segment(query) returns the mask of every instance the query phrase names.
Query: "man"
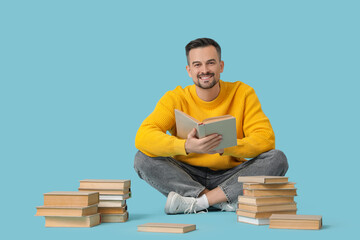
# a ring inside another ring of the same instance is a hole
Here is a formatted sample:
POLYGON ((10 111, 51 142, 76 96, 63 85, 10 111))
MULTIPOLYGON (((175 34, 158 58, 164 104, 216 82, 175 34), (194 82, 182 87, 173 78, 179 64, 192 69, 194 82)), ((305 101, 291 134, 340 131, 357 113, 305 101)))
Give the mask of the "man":
POLYGON ((144 121, 137 132, 135 144, 138 151, 135 157, 134 167, 140 177, 167 197, 165 208, 166 214, 191 213, 206 209, 210 206, 226 211, 236 211, 237 196, 242 194, 242 184, 237 181, 238 176, 263 175, 284 176, 288 168, 286 156, 280 150, 275 150, 275 136, 269 121, 263 112, 259 101, 253 89, 242 82, 226 82, 219 79, 224 67, 224 63, 221 59, 221 48, 213 39, 202 38, 191 41, 185 48, 188 64, 185 68, 195 84, 184 88, 179 86, 173 90, 166 93, 160 100, 153 111, 144 121), (220 143, 222 137, 217 134, 213 134, 200 139, 196 138, 196 129, 191 130, 186 139, 176 138, 175 113, 176 108, 201 121, 206 118, 229 114, 236 118, 237 138, 237 146, 214 151, 220 143), (165 134, 168 130, 172 135, 165 134))

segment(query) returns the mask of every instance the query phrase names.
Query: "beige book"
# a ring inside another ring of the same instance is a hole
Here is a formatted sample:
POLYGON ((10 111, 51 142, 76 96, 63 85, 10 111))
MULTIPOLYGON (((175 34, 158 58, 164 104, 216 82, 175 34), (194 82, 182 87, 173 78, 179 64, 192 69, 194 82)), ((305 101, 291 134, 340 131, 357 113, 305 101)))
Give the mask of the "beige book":
POLYGON ((101 221, 102 223, 119 222, 126 222, 128 219, 129 215, 127 211, 121 214, 101 214, 101 221))
POLYGON ((238 196, 238 203, 248 204, 257 205, 264 205, 269 204, 267 205, 275 204, 290 203, 294 202, 294 196, 268 196, 260 197, 242 196, 238 196))
POLYGON ((196 225, 194 224, 183 224, 165 223, 145 223, 147 224, 138 225, 137 228, 139 232, 153 232, 172 233, 185 233, 196 230, 196 225))
POLYGON ((102 214, 122 214, 126 212, 127 208, 126 204, 125 206, 121 207, 100 207, 98 208, 98 212, 102 214))
POLYGON ((81 192, 89 192, 89 191, 93 192, 95 191, 100 193, 98 194, 105 195, 122 195, 130 193, 130 189, 129 188, 125 189, 118 190, 114 189, 108 189, 104 190, 100 189, 93 189, 83 188, 79 188, 77 189, 81 192))
POLYGON ((288 183, 273 183, 269 184, 253 183, 243 183, 243 189, 255 190, 256 189, 288 189, 295 188, 295 183, 291 182, 286 182, 288 183))
POLYGON ((264 189, 252 190, 244 189, 243 191, 243 195, 246 196, 260 197, 261 196, 296 196, 296 189, 264 189))
POLYGON ((131 184, 131 180, 118 180, 100 179, 87 179, 83 180, 80 180, 80 188, 97 189, 118 189, 116 190, 130 188, 131 184))
POLYGON ((322 216, 316 215, 285 215, 273 214, 270 218, 270 228, 291 229, 302 229, 317 230, 322 228, 322 216))
POLYGON ((238 205, 238 209, 241 210, 257 212, 261 212, 278 211, 286 211, 297 210, 297 206, 295 202, 293 203, 282 204, 270 205, 255 205, 241 204, 239 203, 238 205))
POLYGON ((251 218, 260 218, 258 219, 268 218, 273 214, 296 214, 297 211, 296 210, 292 211, 276 211, 264 212, 260 212, 246 211, 237 209, 236 212, 237 215, 242 216, 248 217, 251 218))
POLYGON ((268 225, 270 221, 268 218, 261 219, 257 218, 252 218, 240 216, 237 216, 237 221, 240 222, 256 225, 268 225))
POLYGON ((48 206, 41 206, 37 207, 37 212, 35 216, 85 216, 92 215, 98 213, 98 206, 97 204, 85 207, 68 207, 48 206))
POLYGON ((242 176, 238 177, 238 182, 251 183, 284 183, 288 182, 288 177, 282 176, 242 176))
POLYGON ((122 207, 126 205, 126 200, 100 200, 98 206, 99 207, 122 207))
POLYGON ((53 192, 45 193, 44 196, 44 206, 69 206, 79 207, 88 206, 96 204, 98 204, 99 200, 99 193, 97 192, 85 192, 65 191, 61 192, 59 191, 55 191, 53 192))
POLYGON ((223 149, 228 147, 237 146, 236 118, 230 115, 227 115, 205 119, 201 122, 192 117, 185 113, 179 110, 175 109, 176 127, 177 136, 182 139, 186 139, 190 131, 195 127, 197 131, 197 137, 200 138, 216 133, 222 135, 222 140, 219 146, 213 150, 223 149))
POLYGON ((62 216, 45 216, 45 227, 92 227, 96 225, 100 224, 100 214, 98 213, 93 215, 87 216, 78 217, 62 216))

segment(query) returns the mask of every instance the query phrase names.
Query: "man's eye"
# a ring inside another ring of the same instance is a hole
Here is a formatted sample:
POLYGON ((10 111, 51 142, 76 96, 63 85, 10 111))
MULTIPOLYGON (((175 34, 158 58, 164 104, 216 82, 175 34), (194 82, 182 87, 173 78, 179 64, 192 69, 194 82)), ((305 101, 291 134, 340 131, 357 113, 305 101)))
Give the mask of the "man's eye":
POLYGON ((196 64, 193 66, 198 67, 200 66, 200 64, 196 64))

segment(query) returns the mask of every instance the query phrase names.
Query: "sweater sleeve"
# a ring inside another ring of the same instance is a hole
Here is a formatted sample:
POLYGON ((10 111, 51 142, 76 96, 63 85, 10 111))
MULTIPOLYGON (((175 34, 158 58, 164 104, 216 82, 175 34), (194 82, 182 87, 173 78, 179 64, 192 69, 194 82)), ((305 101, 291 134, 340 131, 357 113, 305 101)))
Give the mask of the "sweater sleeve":
POLYGON ((176 97, 170 91, 163 96, 157 104, 154 110, 143 122, 138 130, 135 140, 135 147, 145 154, 151 157, 159 156, 163 156, 186 155, 185 146, 185 140, 167 134, 166 132, 174 128, 175 124, 175 115, 174 110, 176 107, 176 97))
POLYGON ((237 139, 237 146, 232 147, 224 149, 224 155, 228 155, 233 156, 239 158, 252 158, 257 156, 262 153, 270 150, 275 148, 275 135, 272 128, 269 120, 263 112, 258 98, 256 95, 254 90, 251 88, 246 92, 243 113, 243 129, 239 129, 236 131, 243 131, 245 137, 241 139, 237 139))

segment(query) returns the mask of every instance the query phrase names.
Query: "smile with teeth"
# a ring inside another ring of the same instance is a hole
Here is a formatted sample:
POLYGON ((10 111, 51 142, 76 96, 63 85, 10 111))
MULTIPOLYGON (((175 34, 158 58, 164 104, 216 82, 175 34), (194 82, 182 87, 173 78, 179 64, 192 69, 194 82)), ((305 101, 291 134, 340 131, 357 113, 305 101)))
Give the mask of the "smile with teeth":
POLYGON ((214 75, 212 74, 208 75, 203 75, 199 76, 199 80, 200 79, 204 81, 208 80, 214 75))

